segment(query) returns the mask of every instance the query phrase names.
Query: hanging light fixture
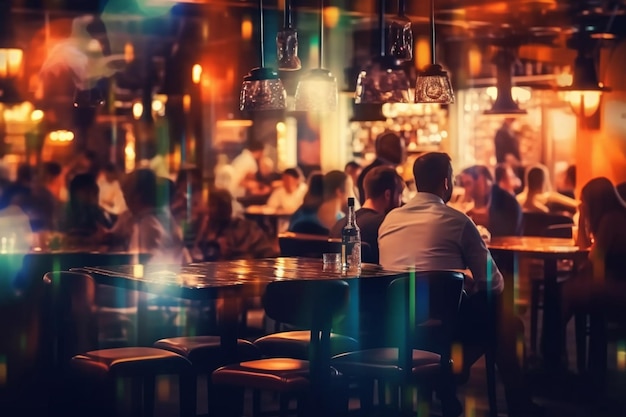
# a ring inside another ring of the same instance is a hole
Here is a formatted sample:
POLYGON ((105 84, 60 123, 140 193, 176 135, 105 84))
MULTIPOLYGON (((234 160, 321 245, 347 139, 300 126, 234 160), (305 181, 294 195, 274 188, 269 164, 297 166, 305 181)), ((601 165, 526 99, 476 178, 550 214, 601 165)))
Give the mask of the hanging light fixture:
POLYGON ((285 0, 284 20, 283 29, 277 33, 276 41, 278 60, 278 69, 284 71, 293 71, 301 69, 301 61, 297 55, 298 51, 298 35, 297 31, 292 25, 292 11, 291 0, 285 0))
POLYGON ((264 31, 263 0, 258 0, 259 16, 260 38, 259 46, 260 48, 260 67, 252 69, 244 78, 240 94, 240 111, 281 110, 285 108, 286 98, 286 92, 276 70, 265 67, 264 50, 264 40, 263 42, 264 31))
POLYGON ((398 0, 398 14, 390 20, 388 27, 388 37, 387 46, 388 44, 387 54, 401 61, 411 61, 413 54, 413 42, 412 25, 410 20, 405 13, 406 9, 405 0, 398 0))
POLYGON ((410 102, 410 95, 409 90, 410 84, 405 71, 400 65, 396 57, 386 55, 385 22, 385 0, 379 0, 380 56, 374 58, 366 70, 359 72, 355 94, 355 104, 373 104, 396 103, 406 103, 410 102))
POLYGON ((520 109, 518 105, 514 100, 512 96, 512 71, 513 65, 516 59, 516 55, 513 48, 501 48, 496 52, 492 61, 496 67, 497 73, 496 83, 497 85, 497 95, 491 109, 484 112, 484 114, 491 115, 518 115, 527 114, 526 110, 520 109))
POLYGON ((559 88, 560 91, 564 91, 564 98, 570 105, 573 111, 580 117, 589 117, 596 113, 599 107, 601 97, 603 92, 607 92, 611 90, 610 88, 605 86, 598 79, 594 58, 580 49, 574 63, 574 68, 572 80, 572 85, 559 88))
POLYGON ((336 79, 331 72, 323 68, 323 55, 324 9, 324 0, 320 0, 319 39, 318 68, 311 70, 301 78, 298 84, 295 95, 295 106, 296 110, 306 111, 327 112, 332 112, 336 110, 338 98, 336 79))
POLYGON ((415 103, 428 103, 449 104, 454 102, 454 93, 447 72, 443 70, 442 66, 436 63, 436 39, 435 16, 435 0, 431 0, 430 7, 430 34, 431 46, 431 64, 418 74, 416 81, 415 94, 415 103))
POLYGON ((1 21, 0 24, 0 102, 11 105, 23 102, 18 90, 17 81, 21 74, 23 55, 23 50, 16 45, 14 39, 13 27, 10 21, 10 2, 3 2, 0 6, 1 21))

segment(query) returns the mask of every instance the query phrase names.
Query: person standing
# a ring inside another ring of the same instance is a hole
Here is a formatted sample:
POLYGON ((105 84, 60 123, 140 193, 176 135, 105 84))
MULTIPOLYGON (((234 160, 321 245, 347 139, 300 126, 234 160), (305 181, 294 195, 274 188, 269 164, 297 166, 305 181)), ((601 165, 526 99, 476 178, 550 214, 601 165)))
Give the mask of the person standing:
POLYGON ((503 163, 507 163, 513 167, 517 167, 521 165, 521 161, 519 145, 519 140, 516 133, 513 129, 513 123, 515 122, 515 118, 505 118, 503 123, 496 133, 494 141, 495 143, 495 148, 496 160, 498 164, 503 163))

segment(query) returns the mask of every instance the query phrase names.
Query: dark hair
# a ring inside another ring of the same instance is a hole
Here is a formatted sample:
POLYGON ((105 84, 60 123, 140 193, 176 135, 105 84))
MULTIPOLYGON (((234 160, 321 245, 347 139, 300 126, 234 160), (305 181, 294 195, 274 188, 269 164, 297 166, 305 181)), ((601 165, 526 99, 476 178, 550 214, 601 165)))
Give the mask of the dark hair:
POLYGON ((28 182, 32 181, 32 177, 33 171, 32 167, 29 164, 23 163, 18 166, 17 171, 16 178, 18 182, 28 182))
POLYGON ((103 171, 107 173, 111 173, 113 174, 117 173, 117 167, 114 163, 110 162, 107 162, 103 167, 103 171))
POLYGON ((462 170, 462 174, 471 176, 475 180, 479 180, 477 179, 481 176, 490 181, 493 181, 493 178, 489 170, 486 166, 482 165, 475 165, 462 170))
POLYGON ((501 163, 496 165, 494 172, 495 180, 496 183, 498 183, 506 178, 507 174, 507 172, 510 167, 507 163, 501 163))
POLYGON ((359 164, 355 161, 351 161, 345 164, 344 171, 351 169, 357 170, 362 168, 360 164, 359 164))
POLYGON ((365 198, 368 199, 375 199, 383 196, 386 190, 389 190, 393 192, 402 188, 403 180, 393 168, 388 166, 378 166, 369 171, 365 176, 363 186, 364 184, 365 198))
POLYGON ((96 178, 93 174, 89 173, 84 173, 76 175, 70 182, 69 187, 69 194, 70 204, 74 204, 78 202, 85 194, 88 194, 97 196, 99 192, 99 188, 97 184, 96 178))
POLYGON ((60 164, 56 162, 52 161, 48 161, 43 163, 42 172, 43 175, 46 180, 50 180, 56 178, 61 174, 62 170, 62 168, 60 164))
POLYGON ((539 191, 539 192, 543 191, 545 180, 545 173, 543 169, 539 167, 533 167, 528 171, 527 182, 528 190, 534 192, 539 191))
POLYGON ((393 164, 398 165, 403 162, 404 154, 403 139, 395 132, 388 131, 381 134, 376 138, 375 147, 376 155, 379 157, 384 159, 393 164))
POLYGON ((420 156, 416 159, 413 167, 413 171, 416 187, 419 192, 427 192, 436 193, 442 185, 445 179, 450 177, 452 169, 450 156, 446 153, 438 152, 431 152, 420 156))
POLYGON ((320 206, 323 201, 324 195, 324 177, 322 173, 318 171, 314 171, 309 175, 308 182, 308 189, 303 199, 302 207, 307 208, 316 209, 320 206))
POLYGON ((287 175, 299 180, 302 178, 302 174, 301 170, 297 167, 293 167, 295 168, 288 168, 283 171, 283 175, 287 175))
POLYGON ((209 206, 215 209, 214 213, 217 217, 214 219, 208 219, 213 222, 218 221, 226 221, 230 219, 232 215, 232 202, 233 198, 229 191, 224 189, 215 189, 210 191, 209 196, 209 206))
POLYGON ((565 176, 566 180, 569 181, 572 186, 575 186, 576 182, 576 167, 575 165, 571 165, 566 169, 565 176))
POLYGON ((193 185, 199 185, 202 181, 202 177, 200 169, 195 167, 193 168, 186 168, 179 170, 175 182, 176 186, 186 185, 189 181, 193 185))
POLYGON ((324 175, 323 179, 324 195, 324 199, 327 199, 333 197, 337 189, 340 189, 345 192, 347 176, 343 171, 336 170, 332 170, 324 175))
POLYGON ((250 140, 247 145, 247 149, 253 152, 256 151, 263 151, 265 147, 264 143, 260 141, 256 140, 250 140))
POLYGON ((153 170, 145 168, 141 168, 130 173, 125 179, 123 188, 125 199, 130 195, 136 196, 140 202, 151 207, 156 207, 157 201, 157 176, 153 170))
POLYGON ((615 187, 609 179, 605 177, 599 177, 591 180, 584 186, 581 192, 581 201, 586 205, 590 229, 590 232, 597 233, 602 219, 606 214, 612 211, 620 211, 626 214, 626 203, 619 195, 615 187))

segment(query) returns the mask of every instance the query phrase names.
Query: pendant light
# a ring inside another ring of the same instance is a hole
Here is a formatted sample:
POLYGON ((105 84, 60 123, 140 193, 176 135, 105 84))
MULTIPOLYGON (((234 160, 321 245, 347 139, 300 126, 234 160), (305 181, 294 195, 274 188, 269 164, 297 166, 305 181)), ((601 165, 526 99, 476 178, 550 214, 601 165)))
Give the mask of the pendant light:
POLYGON ((398 0, 398 14, 389 21, 388 29, 387 54, 401 61, 410 61, 413 56, 413 40, 412 25, 410 19, 406 16, 405 11, 406 11, 405 0, 398 0))
POLYGON ((565 92, 564 96, 565 100, 569 103, 573 111, 580 117, 589 117, 596 113, 599 106, 602 93, 612 90, 605 86, 598 79, 595 62, 594 58, 580 49, 574 63, 574 67, 572 83, 570 86, 559 88, 559 90, 565 92))
POLYGON ((435 17, 435 0, 431 0, 430 7, 430 26, 431 48, 431 64, 418 74, 416 81, 415 94, 415 103, 428 103, 449 104, 454 102, 454 95, 450 81, 447 72, 443 70, 442 66, 436 63, 436 40, 435 17))
POLYGON ((395 56, 386 56, 385 21, 385 0, 379 0, 379 16, 380 44, 380 56, 373 59, 371 64, 364 70, 359 73, 355 94, 355 104, 410 103, 409 88, 410 84, 406 73, 400 65, 399 61, 395 56))
POLYGON ((497 71, 497 77, 496 81, 497 89, 497 93, 496 98, 491 109, 484 112, 487 115, 522 115, 527 113, 526 110, 520 109, 517 103, 513 100, 512 93, 512 75, 513 65, 516 59, 516 54, 514 48, 501 48, 496 53, 492 61, 496 67, 497 71))
POLYGON ((336 79, 331 72, 323 68, 323 60, 324 4, 324 0, 320 0, 319 39, 318 68, 314 69, 303 75, 298 84, 295 95, 295 109, 301 111, 313 111, 325 113, 336 111, 338 98, 336 79))
POLYGON ((291 0, 286 0, 285 4, 283 29, 278 32, 276 39, 278 62, 278 69, 282 71, 293 71, 301 69, 301 61, 297 55, 298 51, 298 35, 297 31, 292 25, 292 13, 291 0))
POLYGON ((285 109, 286 97, 286 92, 276 70, 265 67, 264 50, 264 41, 263 0, 258 0, 259 16, 260 38, 259 46, 260 48, 260 67, 252 69, 244 78, 242 85, 240 96, 240 110, 245 111, 280 110, 285 109))

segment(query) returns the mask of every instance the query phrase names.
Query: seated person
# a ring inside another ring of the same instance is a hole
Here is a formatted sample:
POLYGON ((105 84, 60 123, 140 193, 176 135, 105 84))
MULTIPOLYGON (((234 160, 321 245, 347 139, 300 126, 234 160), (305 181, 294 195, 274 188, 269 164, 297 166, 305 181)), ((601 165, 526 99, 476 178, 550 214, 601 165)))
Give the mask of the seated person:
POLYGON ((274 209, 287 213, 294 213, 302 204, 307 187, 302 181, 302 174, 298 167, 294 168, 289 168, 284 171, 282 175, 282 185, 275 189, 270 196, 266 205, 274 209))
POLYGON ((323 235, 327 236, 337 220, 343 217, 342 207, 347 201, 347 175, 341 171, 335 170, 325 174, 322 178, 321 174, 316 174, 312 175, 309 185, 309 190, 302 205, 294 214, 291 219, 289 227, 289 231, 297 233, 303 233, 323 235))
MULTIPOLYGON (((356 211, 356 222, 360 229, 362 242, 368 245, 369 250, 363 250, 362 262, 379 264, 378 239, 378 230, 386 215, 393 209, 401 205, 402 192, 404 188, 404 183, 394 168, 387 166, 378 166, 369 171, 364 178, 365 201, 360 209, 356 211)), ((330 233, 330 237, 341 238, 341 232, 347 221, 345 217, 335 224, 330 233)))
POLYGON ((247 259, 273 257, 279 255, 276 245, 254 221, 242 218, 232 218, 232 195, 226 190, 212 190, 209 195, 208 213, 204 218, 196 240, 196 250, 194 250, 194 257, 204 261, 215 260, 247 259))
POLYGON ((550 213, 552 206, 562 207, 571 212, 576 212, 579 202, 576 200, 565 195, 552 191, 546 166, 540 165, 536 165, 528 168, 527 172, 526 187, 524 191, 517 196, 518 202, 521 204, 524 211, 550 213))

